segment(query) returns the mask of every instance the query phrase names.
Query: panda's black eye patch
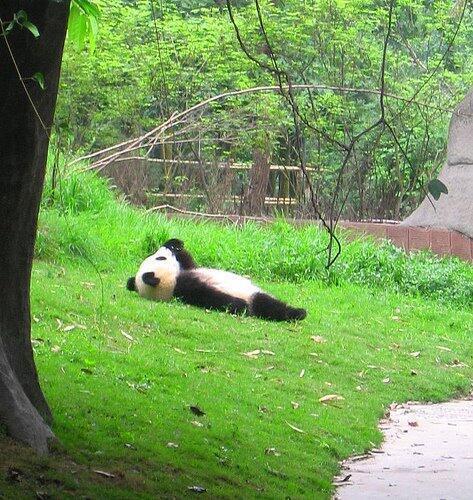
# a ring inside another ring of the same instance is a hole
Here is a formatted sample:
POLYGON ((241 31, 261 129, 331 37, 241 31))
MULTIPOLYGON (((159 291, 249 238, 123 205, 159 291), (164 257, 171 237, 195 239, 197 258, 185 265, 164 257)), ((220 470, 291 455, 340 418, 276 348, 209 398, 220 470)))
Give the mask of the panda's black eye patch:
POLYGON ((157 258, 156 256, 156 260, 166 260, 166 257, 162 256, 158 256, 157 258))

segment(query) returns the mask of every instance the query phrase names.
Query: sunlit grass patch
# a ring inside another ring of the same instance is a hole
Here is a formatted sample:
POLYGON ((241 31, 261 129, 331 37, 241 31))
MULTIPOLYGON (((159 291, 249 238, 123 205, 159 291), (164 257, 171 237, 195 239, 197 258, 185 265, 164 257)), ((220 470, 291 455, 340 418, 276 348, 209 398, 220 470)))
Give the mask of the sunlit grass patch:
POLYGON ((473 320, 471 312, 443 308, 418 299, 407 299, 398 295, 364 290, 356 286, 328 287, 317 282, 301 284, 265 284, 268 289, 290 301, 308 307, 308 319, 298 324, 279 324, 193 308, 175 302, 158 304, 146 301, 124 290, 124 271, 103 273, 103 291, 92 268, 36 263, 33 279, 33 338, 42 383, 55 414, 54 429, 71 458, 80 465, 78 491, 125 490, 130 497, 187 496, 190 486, 204 486, 210 497, 274 498, 279 496, 327 498, 331 491, 331 481, 338 468, 338 461, 351 454, 361 453, 381 441, 376 424, 391 401, 421 400, 438 401, 466 392, 470 385, 473 349, 470 342, 473 320), (104 470, 119 479, 101 477, 98 483, 90 484, 89 471, 104 470), (327 395, 341 396, 323 405, 319 400, 327 395), (197 416, 190 407, 196 406, 206 414, 197 416))

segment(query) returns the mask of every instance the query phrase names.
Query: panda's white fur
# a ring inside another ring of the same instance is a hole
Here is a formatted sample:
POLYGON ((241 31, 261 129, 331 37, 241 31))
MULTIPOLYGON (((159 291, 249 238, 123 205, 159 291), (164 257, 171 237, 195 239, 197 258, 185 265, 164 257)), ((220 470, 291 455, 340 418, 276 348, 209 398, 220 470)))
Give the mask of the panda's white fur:
POLYGON ((157 252, 144 260, 141 265, 136 275, 135 282, 136 290, 140 296, 150 300, 165 301, 171 300, 176 284, 177 277, 180 270, 180 266, 172 251, 163 246, 159 248, 157 252), (154 276, 160 280, 159 286, 153 287, 146 284, 143 280, 143 275, 149 272, 153 272, 154 276))
POLYGON ((262 290, 254 284, 247 278, 241 276, 231 272, 216 269, 204 268, 198 268, 192 271, 202 279, 202 281, 222 292, 232 296, 237 297, 249 302, 254 294, 262 290))

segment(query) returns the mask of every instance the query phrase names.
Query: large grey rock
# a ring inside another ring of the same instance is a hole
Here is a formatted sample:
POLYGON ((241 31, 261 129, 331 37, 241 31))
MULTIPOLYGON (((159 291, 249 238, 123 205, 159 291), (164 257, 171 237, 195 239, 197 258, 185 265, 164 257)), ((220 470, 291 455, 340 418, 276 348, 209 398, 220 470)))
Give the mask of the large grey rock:
POLYGON ((442 194, 437 202, 430 196, 430 200, 426 197, 417 209, 401 223, 401 225, 443 228, 454 230, 473 238, 473 90, 472 88, 465 98, 455 109, 450 124, 447 151, 447 160, 438 177, 448 187, 448 195, 442 194))

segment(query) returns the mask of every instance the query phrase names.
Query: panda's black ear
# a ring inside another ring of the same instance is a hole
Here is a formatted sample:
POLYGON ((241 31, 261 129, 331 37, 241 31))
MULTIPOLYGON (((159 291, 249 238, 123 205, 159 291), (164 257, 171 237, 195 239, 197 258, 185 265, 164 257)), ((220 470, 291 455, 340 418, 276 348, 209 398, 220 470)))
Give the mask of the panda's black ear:
POLYGON ((167 248, 173 252, 178 252, 183 250, 184 248, 184 244, 182 240, 176 239, 171 239, 167 241, 166 241, 163 246, 167 248))
POLYGON ((130 291, 136 291, 136 288, 135 277, 130 277, 127 281, 126 288, 130 291))

